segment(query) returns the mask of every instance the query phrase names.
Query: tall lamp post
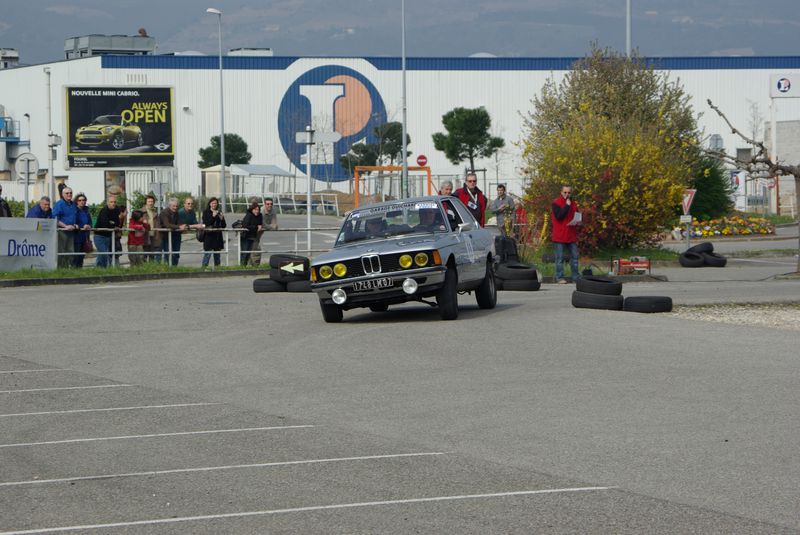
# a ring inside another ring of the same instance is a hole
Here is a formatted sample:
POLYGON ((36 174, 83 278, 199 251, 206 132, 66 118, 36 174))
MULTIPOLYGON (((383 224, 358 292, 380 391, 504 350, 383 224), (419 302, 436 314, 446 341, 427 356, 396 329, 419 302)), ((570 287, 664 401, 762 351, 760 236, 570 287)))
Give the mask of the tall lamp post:
POLYGON ((226 211, 226 171, 225 152, 224 135, 225 131, 224 126, 224 103, 223 80, 223 63, 222 44, 221 23, 222 11, 215 8, 207 8, 206 12, 218 16, 218 30, 219 52, 219 79, 220 85, 219 89, 220 105, 220 160, 221 162, 220 167, 221 185, 220 202, 223 213, 226 211))
POLYGON ((406 92, 406 57, 405 34, 405 0, 401 0, 401 29, 402 37, 401 39, 402 57, 401 61, 402 65, 402 163, 402 173, 401 177, 402 191, 402 197, 409 198, 409 191, 407 141, 407 115, 406 92))

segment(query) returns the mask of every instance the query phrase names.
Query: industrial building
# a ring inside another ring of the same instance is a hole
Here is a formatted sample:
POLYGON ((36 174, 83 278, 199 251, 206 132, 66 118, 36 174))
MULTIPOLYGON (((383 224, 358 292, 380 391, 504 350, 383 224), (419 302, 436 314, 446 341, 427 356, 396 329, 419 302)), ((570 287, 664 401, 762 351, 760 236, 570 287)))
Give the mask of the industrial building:
MULTIPOLYGON (((121 183, 130 191, 144 191, 159 183, 168 191, 215 194, 219 183, 204 181, 197 152, 220 133, 219 57, 198 55, 157 55, 143 54, 88 56, 39 65, 0 70, 0 175, 6 196, 22 197, 14 162, 21 153, 32 152, 39 161, 38 192, 51 169, 56 180, 67 180, 74 189, 86 192, 91 203, 101 200, 110 181, 121 183)), ((282 57, 247 49, 224 57, 224 132, 238 134, 247 142, 254 166, 274 166, 281 179, 258 177, 249 185, 245 176, 238 187, 305 192, 305 148, 295 137, 310 124, 317 132, 339 132, 341 140, 314 145, 311 168, 315 189, 348 187, 352 170, 343 169, 338 159, 357 141, 375 142, 374 126, 401 119, 402 91, 400 57, 282 57)), ((520 193, 524 186, 520 170, 520 152, 516 145, 523 133, 523 117, 532 107, 531 101, 548 79, 560 80, 577 58, 408 58, 407 63, 407 95, 410 165, 424 154, 434 175, 463 176, 465 164, 454 165, 433 147, 432 134, 444 130, 440 117, 454 107, 485 107, 492 117, 492 134, 505 138, 506 146, 496 157, 475 162, 484 180, 478 184, 491 190, 496 182, 508 182, 510 192, 520 193)), ((683 85, 689 95, 705 136, 731 153, 748 148, 705 103, 711 98, 743 132, 756 123, 761 125, 755 135, 763 139, 773 114, 777 123, 777 155, 782 160, 800 161, 797 137, 785 135, 795 130, 800 111, 800 90, 800 56, 786 57, 707 57, 651 59, 655 66, 683 85)), ((747 196, 772 195, 772 210, 778 202, 770 180, 750 180, 747 196)), ((782 193, 793 192, 793 180, 781 180, 782 193)))

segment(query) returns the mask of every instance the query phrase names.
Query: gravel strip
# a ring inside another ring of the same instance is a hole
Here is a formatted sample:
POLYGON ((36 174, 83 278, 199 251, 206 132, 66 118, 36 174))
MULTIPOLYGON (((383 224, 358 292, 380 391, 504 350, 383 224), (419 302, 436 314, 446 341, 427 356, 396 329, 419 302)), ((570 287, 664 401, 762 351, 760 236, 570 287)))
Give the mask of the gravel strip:
POLYGON ((677 306, 673 309, 672 316, 685 319, 744 325, 764 326, 782 329, 800 331, 800 303, 773 303, 767 304, 761 303, 759 304, 723 304, 692 306, 677 306))

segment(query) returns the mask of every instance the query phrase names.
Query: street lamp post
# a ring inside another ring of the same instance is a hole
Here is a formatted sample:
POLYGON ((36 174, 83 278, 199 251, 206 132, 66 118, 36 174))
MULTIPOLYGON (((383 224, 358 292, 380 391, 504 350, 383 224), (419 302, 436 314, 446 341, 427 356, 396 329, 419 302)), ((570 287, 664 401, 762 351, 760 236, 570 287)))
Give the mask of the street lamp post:
POLYGON ((409 197, 408 164, 407 160, 408 156, 407 151, 407 115, 406 92, 406 57, 405 34, 405 0, 401 0, 401 29, 402 37, 401 39, 402 57, 401 61, 402 65, 402 163, 402 172, 401 179, 402 191, 401 195, 405 198, 409 197))
POLYGON ((224 137, 225 133, 224 122, 224 103, 223 80, 223 63, 222 44, 221 23, 222 11, 215 8, 207 8, 206 12, 218 16, 219 68, 219 81, 220 85, 219 89, 220 105, 220 165, 221 186, 220 201, 221 207, 223 214, 226 210, 226 173, 225 150, 225 144, 224 137))

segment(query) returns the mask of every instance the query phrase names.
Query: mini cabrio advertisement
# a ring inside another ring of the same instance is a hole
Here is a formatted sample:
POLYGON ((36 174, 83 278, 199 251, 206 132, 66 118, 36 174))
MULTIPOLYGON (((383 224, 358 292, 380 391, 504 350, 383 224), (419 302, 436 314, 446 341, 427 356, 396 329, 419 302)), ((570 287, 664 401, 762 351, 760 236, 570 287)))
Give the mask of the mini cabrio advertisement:
POLYGON ((174 140, 172 87, 66 87, 67 130, 66 136, 68 167, 133 167, 174 166, 174 140))

